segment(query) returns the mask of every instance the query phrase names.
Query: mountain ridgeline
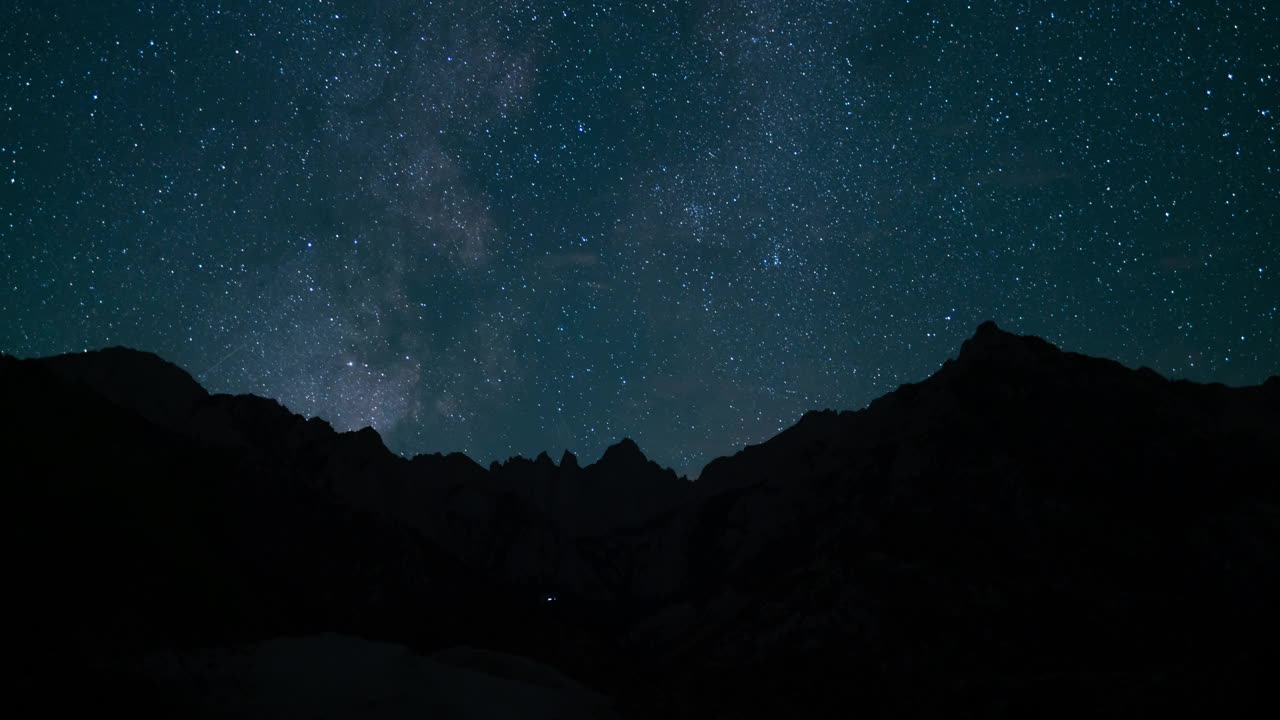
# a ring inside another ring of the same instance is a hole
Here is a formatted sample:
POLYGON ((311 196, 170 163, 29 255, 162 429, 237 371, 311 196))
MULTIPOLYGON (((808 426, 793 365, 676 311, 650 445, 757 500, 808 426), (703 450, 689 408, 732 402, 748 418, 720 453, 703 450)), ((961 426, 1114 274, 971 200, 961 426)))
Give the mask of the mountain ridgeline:
POLYGON ((692 483, 649 460, 625 438, 585 467, 570 453, 480 466, 462 454, 397 457, 371 429, 343 434, 261 397, 209 394, 184 371, 154 355, 122 348, 40 359, 0 358, 4 410, 11 642, 32 709, 82 701, 144 713, 222 716, 373 716, 501 717, 1058 716, 1244 711, 1266 702, 1280 652, 1280 377, 1247 389, 1191 383, 1069 352, 985 323, 934 376, 891 392, 856 412, 813 411, 776 437, 710 463, 692 483))

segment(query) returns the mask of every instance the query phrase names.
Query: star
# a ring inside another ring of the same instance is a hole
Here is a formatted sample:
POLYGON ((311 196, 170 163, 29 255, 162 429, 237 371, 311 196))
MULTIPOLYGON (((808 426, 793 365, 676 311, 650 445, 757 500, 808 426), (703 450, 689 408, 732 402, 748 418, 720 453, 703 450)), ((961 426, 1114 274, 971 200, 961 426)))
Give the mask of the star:
POLYGON ((1035 9, 890 2, 745 5, 670 2, 662 12, 627 12, 607 6, 575 12, 538 0, 517 9, 447 0, 384 10, 375 23, 363 3, 339 2, 311 10, 264 5, 251 20, 207 1, 112 18, 25 4, 5 21, 0 106, 7 128, 0 154, 0 350, 25 357, 120 344, 153 351, 193 371, 211 391, 262 393, 346 431, 370 424, 403 454, 466 449, 481 462, 568 448, 589 458, 626 434, 658 461, 695 476, 707 459, 768 438, 813 408, 854 408, 937 369, 981 320, 1174 376, 1236 384, 1260 382, 1280 367, 1272 268, 1280 182, 1273 118, 1275 34, 1263 7, 1241 2, 1228 13, 1171 4, 1154 24, 1143 7, 1116 6, 1102 23, 1085 8, 1035 9))

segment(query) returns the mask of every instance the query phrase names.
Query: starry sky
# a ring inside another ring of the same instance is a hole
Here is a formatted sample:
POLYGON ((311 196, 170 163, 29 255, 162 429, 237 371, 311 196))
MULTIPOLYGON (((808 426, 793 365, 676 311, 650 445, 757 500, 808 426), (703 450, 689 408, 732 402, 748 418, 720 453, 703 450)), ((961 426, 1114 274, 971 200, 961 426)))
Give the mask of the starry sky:
POLYGON ((571 448, 589 462, 620 437, 632 436, 653 459, 693 476, 708 459, 766 439, 812 408, 853 409, 936 370, 982 320, 1176 377, 1251 385, 1280 369, 1280 5, 1267 1, 980 2, 905 0, 490 2, 485 0, 10 2, 0 12, 0 351, 30 357, 121 344, 153 351, 185 367, 211 391, 264 394, 345 430, 372 425, 398 453, 463 450, 481 462, 571 448))

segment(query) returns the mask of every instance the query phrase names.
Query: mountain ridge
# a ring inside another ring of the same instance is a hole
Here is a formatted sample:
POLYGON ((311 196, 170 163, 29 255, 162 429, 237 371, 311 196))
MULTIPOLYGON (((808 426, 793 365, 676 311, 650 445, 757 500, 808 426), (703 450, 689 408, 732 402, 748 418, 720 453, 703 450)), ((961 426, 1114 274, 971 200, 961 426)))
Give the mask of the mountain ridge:
MULTIPOLYGON (((196 400, 211 395, 187 370, 151 352, 117 345, 94 350, 30 359, 48 364, 65 376, 84 382, 113 401, 138 412, 149 419, 171 422, 196 400), (144 380, 167 382, 164 396, 173 398, 167 402, 155 398, 153 393, 140 393, 144 380)), ((998 357, 1005 365, 1013 358, 1027 359, 1034 356, 1041 358, 1061 357, 1098 363, 1166 382, 1198 386, 1248 389, 1280 386, 1280 375, 1273 375, 1257 385, 1234 386, 1168 378, 1145 366, 1131 368, 1115 361, 1064 350, 1038 336, 1014 334, 1001 328, 992 320, 978 324, 973 335, 962 342, 956 357, 946 359, 938 370, 921 380, 900 385, 898 390, 918 386, 955 365, 964 365, 998 357)), ((871 400, 863 409, 827 409, 806 411, 795 423, 771 437, 709 460, 691 481, 696 482, 712 464, 751 448, 771 442, 815 416, 820 418, 864 411, 896 390, 871 400)), ((634 462, 651 461, 630 437, 623 436, 606 448, 599 459, 584 469, 602 461, 612 452, 625 454, 634 462)), ((407 455, 392 453, 409 461, 422 457, 462 455, 483 469, 482 463, 458 451, 436 452, 407 455)), ((566 448, 558 465, 544 449, 533 460, 544 458, 558 467, 569 457, 576 466, 577 455, 566 448)), ((502 460, 490 461, 489 468, 527 459, 518 454, 502 460)), ((384 447, 380 432, 369 426, 339 433, 374 432, 384 447)), ((299 413, 292 414, 333 426, 321 417, 307 418, 299 413)), ((251 394, 230 395, 234 397, 263 397, 251 394)), ((264 397, 287 409, 287 405, 264 397)))
POLYGON ((135 669, 138 653, 269 643, 276 637, 341 633, 431 653, 463 644, 534 659, 610 696, 625 717, 847 716, 852 708, 870 716, 1007 715, 1151 714, 1189 708, 1243 711, 1267 700, 1260 669, 1280 664, 1280 567, 1280 378, 1243 389, 1176 381, 984 325, 930 378, 901 386, 857 411, 813 411, 773 438, 714 461, 692 483, 655 464, 624 439, 587 467, 566 451, 558 464, 546 453, 483 467, 461 453, 399 457, 371 430, 343 433, 263 397, 204 394, 149 354, 108 353, 102 369, 89 359, 42 361, 0 357, 0 395, 18 422, 0 435, 12 482, 8 483, 17 647, 51 678, 70 666, 106 688, 168 682, 135 669), (176 401, 145 379, 171 378, 176 401))

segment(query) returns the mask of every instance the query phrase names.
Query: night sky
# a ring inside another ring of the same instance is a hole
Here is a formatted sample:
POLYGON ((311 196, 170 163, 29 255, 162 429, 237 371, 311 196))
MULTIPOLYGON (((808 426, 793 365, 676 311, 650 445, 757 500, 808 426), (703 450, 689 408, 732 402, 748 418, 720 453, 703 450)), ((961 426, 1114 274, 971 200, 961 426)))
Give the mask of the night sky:
POLYGON ((345 430, 371 425, 400 453, 464 450, 480 462, 571 448, 589 463, 621 436, 632 436, 651 457, 691 476, 710 458, 768 438, 810 409, 852 409, 935 370, 982 321, 1176 377, 1251 385, 1280 370, 1280 5, 1269 2, 906 2, 408 2, 63 2, 10 0, 0 12, 0 351, 31 357, 121 344, 152 351, 183 366, 212 391, 264 394, 345 430))

